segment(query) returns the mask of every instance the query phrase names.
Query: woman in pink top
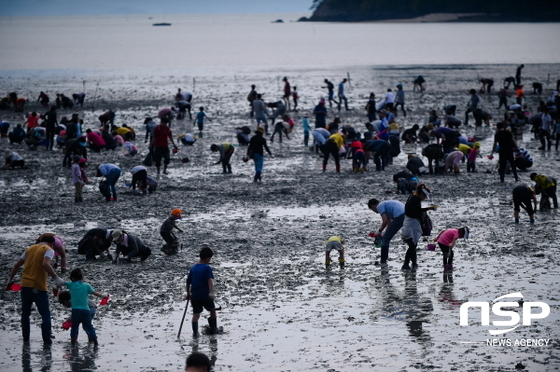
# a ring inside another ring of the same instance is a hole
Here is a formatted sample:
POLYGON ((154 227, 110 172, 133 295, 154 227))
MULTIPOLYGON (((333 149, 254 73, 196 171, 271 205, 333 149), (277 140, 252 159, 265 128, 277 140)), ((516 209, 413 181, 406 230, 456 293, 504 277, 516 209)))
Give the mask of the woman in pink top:
POLYGON ((451 249, 455 246, 457 239, 461 238, 468 239, 469 231, 468 227, 464 227, 459 229, 448 229, 441 232, 440 233, 435 240, 438 244, 443 254, 443 261, 444 269, 449 270, 453 270, 453 249, 451 249))

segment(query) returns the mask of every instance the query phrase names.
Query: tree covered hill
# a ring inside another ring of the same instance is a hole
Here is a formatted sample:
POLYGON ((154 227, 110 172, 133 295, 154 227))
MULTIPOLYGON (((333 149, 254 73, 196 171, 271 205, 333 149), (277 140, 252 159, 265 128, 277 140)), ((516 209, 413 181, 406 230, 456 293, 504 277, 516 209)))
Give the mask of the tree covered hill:
POLYGON ((311 8, 315 10, 309 21, 365 21, 414 18, 436 13, 448 13, 465 14, 457 17, 457 21, 522 22, 560 22, 560 7, 557 0, 538 0, 522 1, 500 0, 463 0, 459 1, 441 0, 314 0, 311 8))

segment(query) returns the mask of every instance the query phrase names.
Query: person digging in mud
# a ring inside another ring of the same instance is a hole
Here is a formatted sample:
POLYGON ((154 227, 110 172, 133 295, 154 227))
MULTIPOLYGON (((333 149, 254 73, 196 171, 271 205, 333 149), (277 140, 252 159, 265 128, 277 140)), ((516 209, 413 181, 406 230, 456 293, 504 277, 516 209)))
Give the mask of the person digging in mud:
POLYGON ((44 345, 52 345, 51 314, 49 308, 49 297, 47 283, 47 275, 52 277, 55 285, 59 286, 65 283, 57 274, 51 266, 51 261, 54 256, 54 251, 52 247, 54 244, 54 237, 45 237, 42 243, 36 244, 26 249, 12 269, 5 287, 8 291, 13 283, 14 277, 22 266, 24 267, 23 273, 21 279, 21 322, 23 341, 27 344, 30 340, 30 317, 33 303, 35 303, 37 309, 42 318, 41 331, 44 345))
POLYGON ((23 158, 16 152, 12 152, 11 150, 5 150, 4 159, 5 157, 5 165, 1 168, 2 170, 20 168, 25 168, 25 162, 23 158))
POLYGON ((334 158, 336 173, 340 173, 340 151, 345 142, 345 137, 340 133, 334 133, 329 137, 325 143, 324 148, 324 156, 322 169, 325 173, 330 155, 334 158))
POLYGON ((71 343, 76 345, 79 329, 79 325, 82 324, 84 330, 87 334, 89 339, 94 345, 98 345, 97 336, 94 328, 91 322, 92 318, 88 301, 88 295, 92 294, 98 297, 104 298, 109 296, 106 294, 102 294, 94 290, 90 284, 83 282, 83 274, 81 268, 75 268, 70 275, 70 282, 66 282, 64 283, 70 292, 71 300, 72 314, 71 319, 72 323, 71 330, 71 343))
POLYGON ((170 215, 163 223, 160 228, 160 234, 166 243, 161 249, 164 254, 169 255, 173 255, 178 253, 179 242, 177 237, 173 233, 173 229, 177 229, 178 231, 183 232, 183 230, 178 227, 176 223, 177 219, 182 219, 183 215, 183 211, 180 209, 173 209, 170 215))
POLYGON ((131 263, 133 257, 140 257, 142 262, 146 260, 151 254, 150 248, 146 247, 140 239, 134 235, 128 233, 122 230, 117 229, 112 232, 113 241, 116 243, 116 248, 113 260, 113 263, 118 263, 119 254, 121 253, 127 257, 123 259, 123 262, 131 263))
POLYGON ((104 177, 106 181, 106 186, 107 190, 106 194, 106 201, 117 201, 116 184, 121 174, 121 169, 117 166, 113 164, 107 163, 106 164, 102 164, 98 167, 96 175, 98 177, 104 177), (111 198, 111 194, 113 195, 111 198))
POLYGON ((419 176, 417 175, 422 175, 428 173, 428 169, 425 165, 421 158, 413 154, 408 154, 408 160, 406 166, 407 169, 413 174, 419 176))
POLYGON ((344 254, 344 242, 342 238, 338 236, 332 236, 326 241, 325 254, 325 262, 326 268, 329 268, 331 263, 332 263, 330 255, 331 250, 337 250, 339 255, 338 261, 341 269, 344 268, 345 263, 344 254))
POLYGON ((254 160, 255 168, 254 182, 261 181, 261 177, 264 164, 264 149, 272 158, 272 155, 266 143, 266 139, 264 137, 264 128, 258 127, 255 132, 255 136, 251 137, 247 151, 246 157, 254 160))
POLYGON ((402 170, 392 176, 393 181, 397 187, 397 193, 406 194, 412 194, 415 190, 419 180, 415 175, 411 173, 406 170, 402 170))
POLYGON ((536 173, 530 173, 530 179, 535 182, 535 187, 534 189, 536 194, 542 194, 539 206, 540 211, 551 208, 550 199, 552 199, 553 204, 553 208, 558 208, 557 191, 557 180, 553 177, 549 177, 544 175, 540 175, 536 173))
POLYGON ((212 144, 210 148, 211 152, 219 152, 220 156, 219 160, 212 165, 222 164, 224 174, 231 174, 232 172, 230 160, 235 150, 231 143, 225 142, 219 145, 212 144))
POLYGON ((86 260, 95 260, 97 255, 104 257, 109 251, 109 249, 113 240, 112 234, 113 230, 100 228, 93 228, 95 229, 90 229, 78 243, 78 254, 86 254, 86 260))
POLYGON ((215 297, 213 275, 212 269, 209 265, 214 254, 211 248, 204 244, 199 254, 200 259, 198 263, 191 268, 188 275, 186 284, 187 300, 191 300, 191 305, 193 309, 193 315, 191 323, 193 332, 193 337, 199 337, 198 322, 203 308, 210 312, 210 316, 208 319, 209 328, 207 333, 212 334, 218 332, 216 309, 214 301, 215 297))
POLYGON ((422 228, 420 220, 423 213, 432 210, 436 210, 435 206, 423 208, 422 209, 421 202, 429 198, 431 190, 423 184, 417 186, 415 193, 409 197, 405 205, 405 216, 401 233, 402 238, 408 246, 405 256, 404 263, 401 269, 404 270, 411 270, 415 271, 418 267, 416 249, 418 241, 423 234, 422 228), (412 263, 412 268, 409 264, 412 263))
MULTIPOLYGON (((54 243, 53 247, 54 253, 54 262, 52 266, 55 270, 58 265, 59 256, 61 263, 61 274, 67 273, 67 262, 65 246, 63 240, 58 236, 52 233, 44 233, 37 238, 36 243, 37 245, 45 241, 44 238, 51 235, 54 239, 54 243)), ((49 240, 51 239, 46 239, 49 240)))
POLYGON ((381 260, 375 264, 386 264, 388 258, 390 242, 394 236, 402 227, 405 216, 405 206, 402 202, 394 200, 389 200, 381 202, 376 199, 370 199, 368 203, 368 208, 382 217, 382 224, 376 233, 370 233, 370 236, 374 237, 382 235, 381 250, 381 260))
POLYGON ((204 354, 200 352, 194 351, 187 357, 186 361, 185 372, 210 372, 211 370, 212 364, 209 358, 204 354))
POLYGON ((443 255, 443 265, 445 271, 449 271, 453 270, 453 258, 454 256, 453 249, 458 239, 468 239, 469 235, 469 227, 464 227, 459 229, 449 229, 441 231, 438 235, 433 241, 437 242, 441 250, 443 255))
POLYGON ((519 222, 519 212, 522 207, 528 214, 530 219, 530 223, 534 225, 535 219, 535 214, 537 210, 537 200, 535 190, 525 185, 520 185, 515 187, 512 191, 513 200, 514 206, 514 221, 517 225, 519 222), (532 201, 533 207, 531 204, 532 201))

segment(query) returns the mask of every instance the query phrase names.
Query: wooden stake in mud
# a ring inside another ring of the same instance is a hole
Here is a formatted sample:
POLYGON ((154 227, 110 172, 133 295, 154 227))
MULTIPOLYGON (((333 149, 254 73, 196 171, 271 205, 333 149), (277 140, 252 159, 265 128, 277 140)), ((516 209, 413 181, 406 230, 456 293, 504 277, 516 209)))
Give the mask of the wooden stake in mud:
POLYGON ((93 101, 92 102, 92 111, 93 113, 94 109, 97 93, 99 85, 99 81, 98 80, 95 92, 93 101))
POLYGON ((195 79, 193 76, 193 94, 195 91, 195 79))
POLYGON ((83 81, 83 93, 85 93, 85 85, 86 81, 84 79, 83 81))
POLYGON ((347 72, 347 78, 349 86, 350 88, 351 86, 351 81, 349 72, 347 72))
POLYGON ((182 328, 184 321, 188 308, 190 299, 188 299, 186 305, 182 318, 179 329, 177 336, 177 340, 178 338, 179 340, 182 329, 182 328))

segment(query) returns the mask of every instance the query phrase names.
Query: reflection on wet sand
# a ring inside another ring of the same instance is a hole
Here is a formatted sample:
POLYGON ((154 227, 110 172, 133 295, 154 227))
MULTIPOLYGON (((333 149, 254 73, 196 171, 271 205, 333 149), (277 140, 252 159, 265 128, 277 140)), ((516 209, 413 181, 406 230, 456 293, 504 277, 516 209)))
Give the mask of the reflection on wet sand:
POLYGON ((97 369, 96 362, 97 357, 98 359, 98 346, 88 345, 84 347, 80 347, 77 345, 68 345, 65 351, 64 359, 66 359, 70 365, 71 371, 88 371, 97 369))
MULTIPOLYGON (((39 371, 50 371, 52 364, 52 354, 50 345, 45 345, 39 350, 35 352, 40 357, 40 361, 38 364, 40 367, 39 371)), ((22 372, 33 372, 32 363, 32 352, 30 344, 24 341, 22 349, 22 372)))

